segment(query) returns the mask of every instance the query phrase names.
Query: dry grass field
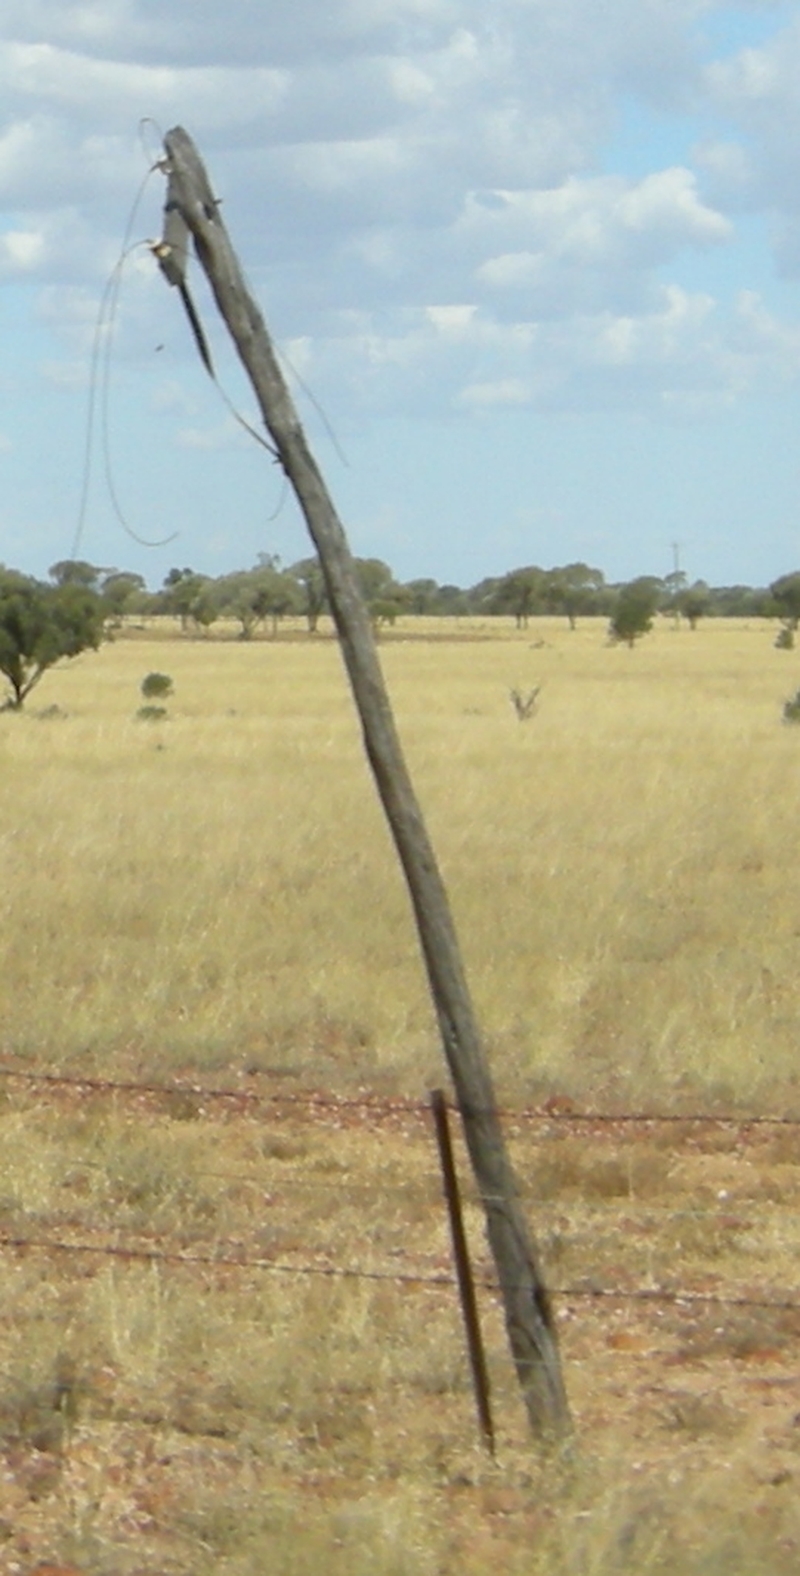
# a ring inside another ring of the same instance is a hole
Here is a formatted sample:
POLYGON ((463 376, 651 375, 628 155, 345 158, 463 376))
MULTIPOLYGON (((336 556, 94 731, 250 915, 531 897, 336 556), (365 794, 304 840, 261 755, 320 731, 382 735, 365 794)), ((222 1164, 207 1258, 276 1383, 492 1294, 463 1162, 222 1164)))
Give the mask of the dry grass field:
MULTIPOLYGON (((606 1107, 712 1095, 724 1104, 794 1106, 800 979, 795 965, 800 925, 795 866, 800 731, 781 725, 781 701, 798 686, 793 656, 773 650, 770 626, 716 623, 692 633, 664 625, 633 652, 604 645, 605 625, 539 621, 526 632, 467 626, 461 640, 385 640, 383 657, 407 753, 453 900, 467 964, 502 1094, 518 1098, 555 1090, 606 1107), (539 714, 520 726, 507 691, 543 684, 539 714)), ((125 639, 46 676, 23 716, 0 715, 0 890, 3 907, 3 1039, 5 1051, 54 1066, 159 1071, 279 1065, 340 1087, 364 1079, 417 1094, 438 1073, 440 1056, 405 895, 368 772, 337 649, 332 641, 187 641, 125 639), (171 674, 176 691, 163 724, 136 721, 140 680, 151 669, 171 674)))
MULTIPOLYGON (((0 1571, 25 1575, 48 1561, 94 1576, 300 1576, 320 1569, 344 1576, 610 1575, 777 1576, 796 1570, 800 1540, 800 1315, 758 1301, 796 1300, 800 1128, 705 1121, 630 1127, 590 1113, 799 1115, 796 855, 800 730, 781 724, 782 702, 799 687, 794 657, 774 650, 769 626, 717 622, 692 633, 663 624, 634 651, 607 647, 604 624, 537 621, 528 628, 407 623, 381 642, 402 739, 449 888, 502 1105, 555 1112, 551 1121, 509 1118, 514 1154, 556 1298, 577 1440, 568 1460, 540 1460, 527 1440, 492 1293, 482 1292, 498 1425, 497 1462, 478 1447, 454 1293, 436 1166, 424 1112, 412 1108, 444 1074, 405 895, 376 802, 335 643, 286 630, 274 641, 186 640, 173 628, 135 632, 46 676, 22 715, 0 714, 1 1062, 0 1191, 4 1304, 0 1321, 0 1571), (234 1090, 238 1098, 136 1093, 32 1082, 34 1073, 234 1090), (137 720, 140 681, 153 669, 171 674, 176 689, 163 722, 137 720), (537 716, 519 724, 508 691, 543 685, 537 716), (691 1291, 699 1301, 639 1300, 629 1293, 662 1287, 691 1291)), ((482 1259, 479 1211, 469 1204, 470 1231, 482 1259)))

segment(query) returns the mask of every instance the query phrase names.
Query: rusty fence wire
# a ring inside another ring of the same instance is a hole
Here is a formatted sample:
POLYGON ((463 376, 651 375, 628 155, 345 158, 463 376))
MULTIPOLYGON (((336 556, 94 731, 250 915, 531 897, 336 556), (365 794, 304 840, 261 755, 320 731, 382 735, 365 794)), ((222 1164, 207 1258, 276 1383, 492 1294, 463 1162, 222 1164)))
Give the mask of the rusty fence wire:
MULTIPOLYGON (((367 1091, 353 1096, 282 1091, 269 1093, 183 1081, 176 1083, 124 1080, 29 1071, 0 1064, 0 1078, 26 1087, 112 1095, 127 1100, 138 1098, 163 1100, 166 1114, 172 1102, 193 1101, 193 1114, 202 1119, 215 1105, 236 1112, 282 1108, 297 1112, 310 1121, 317 1117, 333 1118, 355 1111, 379 1121, 414 1118, 430 1122, 429 1101, 382 1097, 367 1091)), ((159 1247, 132 1243, 79 1241, 0 1228, 0 1249, 17 1254, 74 1255, 214 1270, 249 1270, 282 1276, 390 1283, 427 1290, 456 1289, 456 1275, 445 1271, 433 1273, 314 1262, 287 1262, 250 1252, 234 1239, 217 1239, 212 1253, 165 1243, 159 1247)), ((622 1128, 670 1126, 734 1129, 743 1133, 760 1129, 796 1129, 800 1135, 800 1116, 695 1111, 675 1113, 578 1111, 557 1102, 540 1107, 500 1107, 515 1137, 525 1125, 538 1129, 540 1139, 559 1132, 591 1129, 595 1136, 622 1128)), ((800 1298, 700 1291, 678 1286, 621 1286, 593 1284, 588 1276, 584 1285, 548 1285, 554 1301, 600 1307, 615 1303, 670 1305, 678 1309, 727 1308, 800 1312, 800 1298)), ((283 1189, 342 1191, 343 1183, 283 1178, 283 1189)), ((643 1210, 651 1218, 715 1217, 715 1210, 643 1210)), ((209 1171, 202 1175, 258 1186, 260 1181, 245 1174, 209 1171)), ((477 1273, 476 1285, 494 1295, 501 1289, 493 1276, 477 1273)), ((358 1184, 347 1180, 346 1191, 380 1191, 386 1184, 358 1184)))

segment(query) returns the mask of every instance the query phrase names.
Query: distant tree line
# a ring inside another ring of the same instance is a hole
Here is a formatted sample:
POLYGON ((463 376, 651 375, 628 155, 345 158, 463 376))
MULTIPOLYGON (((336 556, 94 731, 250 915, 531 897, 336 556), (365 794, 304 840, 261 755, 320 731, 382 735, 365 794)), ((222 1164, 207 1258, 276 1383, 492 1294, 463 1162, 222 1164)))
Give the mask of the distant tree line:
MULTIPOLYGON (((355 559, 361 589, 376 625, 389 624, 406 615, 449 617, 510 617, 520 629, 540 615, 562 616, 573 629, 581 617, 613 618, 623 593, 649 602, 651 615, 666 614, 685 621, 692 629, 704 617, 769 617, 800 623, 800 572, 784 576, 765 589, 741 585, 714 587, 676 571, 662 578, 644 575, 626 583, 607 582, 601 570, 580 562, 547 569, 532 565, 519 567, 466 588, 425 577, 402 583, 384 561, 373 558, 355 559)), ((110 620, 166 614, 178 617, 187 631, 203 632, 221 618, 236 621, 240 638, 248 640, 261 628, 274 633, 284 617, 303 618, 312 633, 328 610, 323 576, 315 556, 284 567, 276 556, 262 553, 254 566, 213 577, 187 567, 172 567, 159 590, 149 590, 141 575, 119 569, 102 569, 80 560, 66 560, 53 565, 48 574, 56 586, 76 585, 99 594, 110 620)))
MULTIPOLYGON (((284 567, 276 556, 263 553, 252 567, 210 577, 187 566, 171 568, 159 590, 150 590, 141 574, 69 558, 52 565, 46 582, 0 566, 0 670, 9 685, 0 705, 17 711, 45 671, 56 662, 95 647, 127 619, 166 615, 178 618, 187 634, 206 634, 218 620, 234 621, 241 640, 250 640, 260 630, 275 635, 283 618, 302 619, 313 635, 328 607, 324 578, 315 556, 284 567)), ((611 641, 633 646, 660 613, 692 628, 708 617, 771 618, 780 621, 776 645, 793 648, 800 621, 800 571, 784 575, 764 589, 741 585, 714 587, 676 571, 663 577, 641 576, 623 584, 607 582, 602 571, 580 562, 547 569, 530 564, 465 588, 426 577, 401 583, 382 559, 355 559, 359 583, 376 630, 406 616, 510 618, 520 630, 541 615, 559 615, 573 630, 581 618, 607 618, 611 641)))

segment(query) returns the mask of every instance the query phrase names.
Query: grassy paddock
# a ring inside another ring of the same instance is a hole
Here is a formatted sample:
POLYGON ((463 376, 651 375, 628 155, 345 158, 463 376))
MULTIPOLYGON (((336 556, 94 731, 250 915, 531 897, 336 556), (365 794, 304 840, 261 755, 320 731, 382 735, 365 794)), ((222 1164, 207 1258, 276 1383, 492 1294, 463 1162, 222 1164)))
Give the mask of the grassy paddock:
MULTIPOLYGON (((499 1448, 495 1463, 480 1450, 455 1294, 441 1190, 430 1130, 420 1115, 276 1104, 233 1106, 181 1095, 117 1096, 27 1086, 11 1079, 0 1107, 0 1235, 90 1246, 84 1253, 3 1250, 3 1317, 0 1323, 0 1570, 27 1576, 43 1561, 67 1562, 66 1576, 304 1576, 323 1570, 337 1576, 590 1576, 794 1576, 800 1542, 796 1376, 800 1316, 778 1308, 555 1300, 576 1438, 569 1458, 542 1457, 528 1438, 495 1300, 480 1290, 499 1448)), ((614 1135, 590 1122, 583 1131, 517 1128, 513 1154, 554 1288, 583 1282, 637 1287, 659 1276, 720 1295, 753 1286, 762 1297, 794 1286, 800 1190, 796 1133, 742 1134, 710 1124, 614 1135)), ((477 1203, 468 1199, 467 1224, 482 1271, 486 1268, 477 1203)))
MULTIPOLYGON (((435 623, 428 640, 388 636, 381 651, 404 743, 453 901, 470 977, 502 1094, 510 1099, 556 1090, 600 1105, 715 1098, 754 1107, 778 1100, 793 1106, 800 982, 795 965, 800 921, 795 872, 800 731, 781 725, 781 704, 797 685, 792 656, 774 651, 770 625, 714 622, 693 633, 664 623, 634 651, 605 645, 605 623, 586 621, 575 631, 544 619, 523 632, 463 622, 454 641, 435 623), (538 715, 518 724, 507 691, 543 684, 538 715)), ((125 638, 46 676, 23 715, 0 714, 0 875, 3 1051, 50 1065, 138 1069, 280 1067, 342 1086, 366 1080, 416 1093, 440 1072, 440 1054, 406 898, 371 782, 338 652, 333 640, 184 640, 171 630, 125 638), (137 721, 140 680, 152 669, 172 674, 176 690, 163 723, 137 721)))
MULTIPOLYGON (((22 716, 0 715, 1 1036, 5 1066, 163 1079, 176 1073, 265 1095, 260 1107, 190 1095, 94 1093, 4 1078, 0 1092, 0 1227, 4 1289, 0 1337, 0 1567, 15 1576, 53 1559, 86 1576, 317 1576, 486 1576, 787 1576, 798 1567, 797 1313, 752 1304, 793 1295, 798 1245, 798 1135, 795 1129, 601 1124, 509 1125, 514 1158, 552 1287, 672 1285, 743 1304, 555 1300, 577 1443, 570 1460, 541 1459, 528 1440, 496 1303, 481 1292, 500 1447, 495 1465, 478 1448, 462 1338, 451 1289, 432 1283, 451 1266, 431 1134, 417 1116, 269 1101, 308 1085, 347 1094, 360 1085, 417 1096, 443 1072, 406 899, 373 790, 335 643, 291 632, 275 641, 184 640, 172 629, 133 634, 48 676, 22 716), (137 721, 141 678, 154 669, 172 674, 176 689, 163 722, 137 721)), ((605 646, 605 626, 538 622, 527 631, 472 625, 399 628, 381 647, 402 734, 448 883, 502 1098, 515 1103, 558 1091, 596 1107, 720 1105, 800 1111, 795 1087, 798 911, 794 857, 800 731, 781 726, 781 702, 798 686, 791 656, 774 651, 769 627, 713 624, 692 634, 663 625, 634 652, 605 646), (507 692, 544 685, 538 715, 519 725, 507 692)), ((469 1200, 467 1229, 482 1255, 481 1211, 469 1200)))

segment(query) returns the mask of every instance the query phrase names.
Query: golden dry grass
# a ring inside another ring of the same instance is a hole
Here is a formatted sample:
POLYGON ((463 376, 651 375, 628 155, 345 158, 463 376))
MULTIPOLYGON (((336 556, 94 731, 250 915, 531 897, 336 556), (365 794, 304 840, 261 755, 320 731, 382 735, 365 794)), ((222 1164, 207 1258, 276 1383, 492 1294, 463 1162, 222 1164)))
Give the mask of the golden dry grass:
MULTIPOLYGON (((800 980, 794 965, 800 919, 793 893, 799 731, 781 724, 781 702, 794 688, 791 655, 774 651, 770 626, 714 622, 693 633, 663 624, 634 652, 605 645, 605 624, 539 621, 526 632, 467 624, 459 641, 386 639, 383 658, 411 767, 450 889, 469 973, 501 1092, 518 1097, 556 1089, 603 1105, 712 1095, 723 1102, 793 1101, 800 980), (520 726, 507 692, 543 683, 539 714, 520 726)), ((331 640, 193 641, 139 638, 120 641, 46 677, 24 716, 0 715, 0 881, 4 1049, 58 1065, 185 1067, 289 1066, 312 1080, 378 1079, 416 1094, 438 1072, 440 1055, 406 898, 371 782, 338 653, 331 640), (163 724, 136 721, 140 678, 153 669, 171 673, 177 690, 163 724)))
MULTIPOLYGON (((756 1308, 558 1299, 558 1319, 577 1436, 571 1459, 542 1459, 528 1441, 494 1300, 481 1292, 500 1450, 492 1463, 478 1445, 454 1290, 438 1282, 452 1274, 433 1144, 422 1115, 264 1101, 250 1104, 28 1088, 12 1078, 0 1118, 0 1201, 3 1234, 93 1248, 95 1252, 4 1251, 4 1312, 0 1332, 0 1569, 28 1573, 41 1560, 67 1561, 91 1576, 254 1576, 330 1570, 342 1576, 507 1572, 512 1576, 638 1576, 642 1572, 786 1576, 796 1568, 798 1542, 796 1376, 800 1315, 756 1308)), ((798 1138, 743 1142, 735 1130, 687 1125, 666 1136, 521 1125, 514 1141, 515 1160, 542 1241, 549 1278, 556 1285, 647 1286, 664 1277, 712 1294, 780 1292, 797 1261, 798 1138)), ((477 1206, 466 1210, 476 1253, 483 1260, 477 1206)))
MULTIPOLYGON (((278 1106, 55 1090, 6 1079, 0 1095, 0 1231, 4 1237, 124 1250, 123 1254, 5 1249, 0 1352, 0 1571, 20 1576, 55 1558, 93 1576, 305 1576, 481 1576, 496 1567, 513 1576, 786 1576, 797 1567, 797 1314, 752 1307, 557 1301, 577 1442, 571 1462, 540 1461, 527 1439, 496 1306, 482 1297, 501 1443, 496 1465, 480 1454, 453 1292, 362 1273, 449 1274, 449 1251, 431 1145, 417 1119, 278 1106), (125 1251, 280 1261, 285 1271, 124 1257, 125 1251), (307 1273, 352 1265, 356 1279, 307 1273)), ((47 676, 23 716, 0 715, 0 1029, 5 1066, 162 1080, 180 1076, 256 1092, 373 1089, 418 1097, 444 1073, 405 895, 373 791, 337 649, 331 640, 185 641, 171 630, 126 638, 47 676), (141 678, 152 669, 172 674, 176 691, 163 724, 136 721, 141 678)), ((692 634, 662 626, 634 652, 606 647, 604 625, 541 622, 522 633, 496 626, 400 630, 381 647, 402 736, 449 887, 500 1094, 509 1105, 557 1093, 596 1108, 791 1110, 797 1115, 794 831, 800 731, 781 725, 781 702, 797 688, 791 655, 774 651, 770 627, 715 623, 692 634), (538 715, 520 726, 507 692, 544 684, 538 715)), ((797 1254, 798 1140, 796 1130, 699 1127, 532 1129, 520 1122, 512 1146, 552 1285, 633 1288, 670 1283, 713 1296, 791 1293, 797 1254)), ((480 1212, 468 1205, 469 1229, 481 1254, 480 1212)))

